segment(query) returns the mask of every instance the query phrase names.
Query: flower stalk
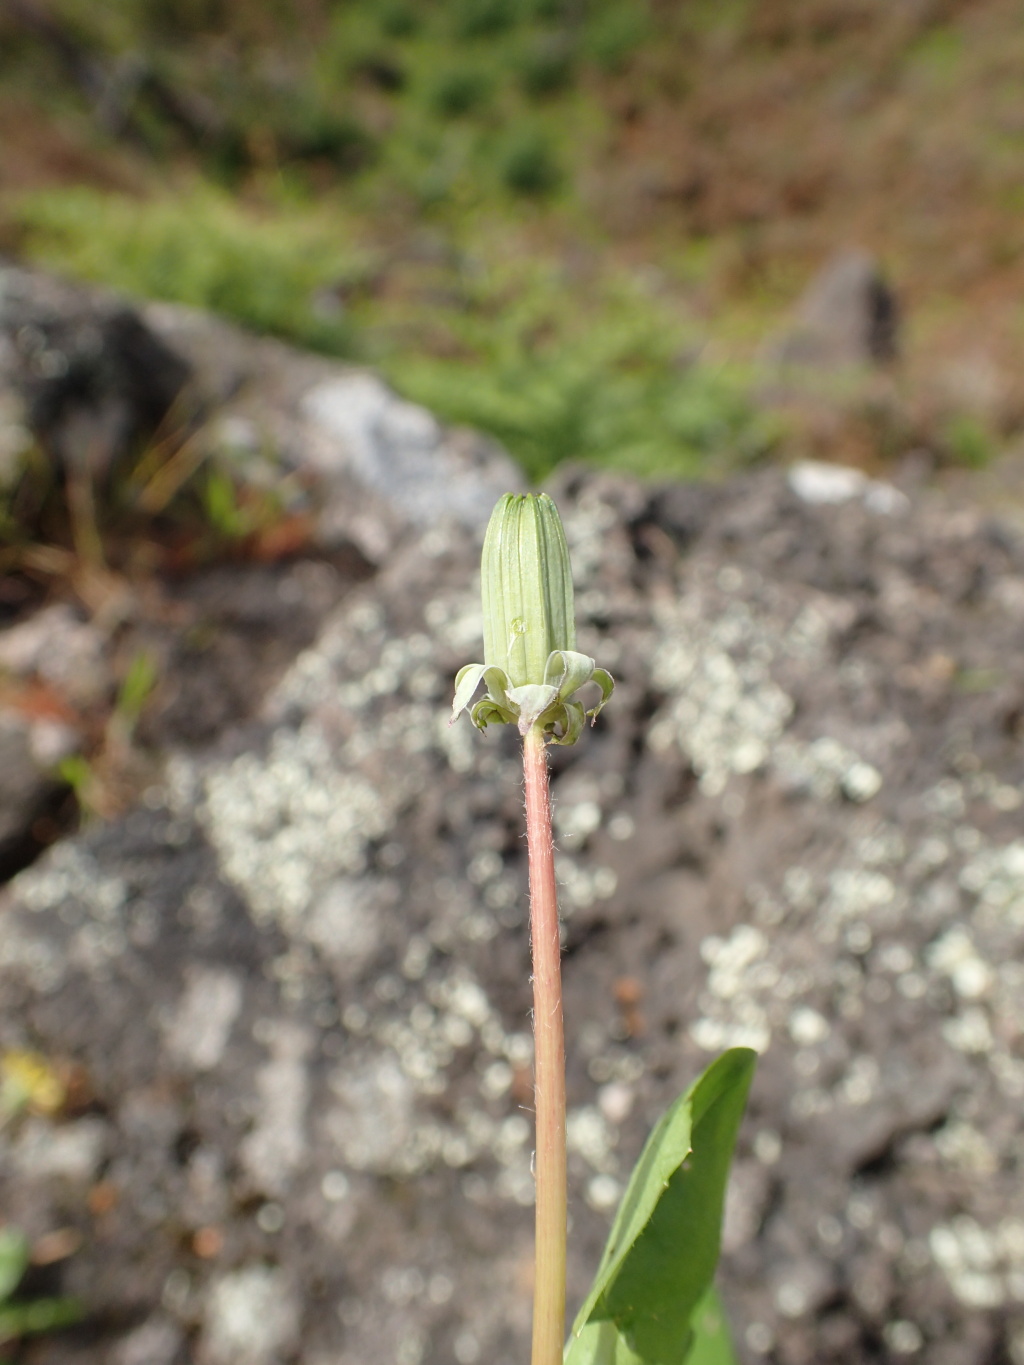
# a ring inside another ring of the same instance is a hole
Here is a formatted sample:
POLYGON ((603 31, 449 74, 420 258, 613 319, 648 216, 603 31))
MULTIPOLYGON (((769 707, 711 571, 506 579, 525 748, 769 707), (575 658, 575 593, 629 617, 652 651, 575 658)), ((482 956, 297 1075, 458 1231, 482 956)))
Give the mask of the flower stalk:
POLYGON ((566 1159, 566 1095, 559 922, 553 855, 547 755, 543 735, 535 728, 524 739, 525 806, 528 844, 534 1011, 536 1143, 535 1275, 532 1365, 561 1365, 565 1324, 567 1213, 566 1159))
POLYGON ((548 496, 506 494, 495 507, 486 532, 481 567, 485 662, 467 665, 457 674, 452 722, 466 709, 479 730, 495 723, 515 723, 523 739, 526 820, 528 843, 534 1007, 536 1143, 536 1237, 532 1365, 562 1365, 565 1325, 567 1214, 565 1069, 558 904, 554 865, 546 744, 574 744, 588 719, 593 722, 613 691, 613 679, 593 659, 577 651, 571 566, 564 530, 555 505, 548 496), (588 710, 575 694, 588 683, 595 684, 601 696, 588 710), (473 701, 482 682, 487 690, 473 701))
POLYGON ((566 1098, 560 934, 549 784, 547 744, 573 744, 610 697, 614 684, 609 674, 576 649, 572 575, 564 529, 550 497, 506 495, 494 509, 485 537, 481 570, 485 662, 466 665, 456 677, 452 721, 466 710, 476 727, 513 723, 522 737, 529 872, 534 1042, 536 1228, 532 1365, 593 1365, 597 1362, 733 1361, 733 1355, 713 1286, 729 1166, 756 1059, 750 1049, 732 1048, 710 1065, 658 1121, 630 1178, 592 1286, 576 1318, 564 1349, 567 1251, 566 1098), (592 682, 601 696, 588 710, 575 694, 592 682))

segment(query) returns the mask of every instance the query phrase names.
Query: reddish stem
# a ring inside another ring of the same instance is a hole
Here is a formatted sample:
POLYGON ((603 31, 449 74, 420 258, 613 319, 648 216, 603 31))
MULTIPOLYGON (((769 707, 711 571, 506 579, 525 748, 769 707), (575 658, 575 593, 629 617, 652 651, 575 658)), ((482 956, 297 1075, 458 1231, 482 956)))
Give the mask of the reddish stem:
POLYGON ((524 738, 525 799, 529 862, 534 1003, 536 1142, 536 1241, 532 1365, 562 1365, 565 1324, 567 1205, 565 1125, 566 1108, 559 923, 552 840, 547 757, 543 735, 534 728, 524 738))

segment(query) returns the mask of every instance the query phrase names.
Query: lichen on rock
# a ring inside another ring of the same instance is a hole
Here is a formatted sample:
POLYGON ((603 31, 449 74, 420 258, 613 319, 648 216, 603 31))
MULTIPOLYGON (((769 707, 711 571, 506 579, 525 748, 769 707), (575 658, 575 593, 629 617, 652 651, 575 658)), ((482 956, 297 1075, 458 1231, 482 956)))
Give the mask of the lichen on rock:
MULTIPOLYGON (((553 773, 565 920, 573 1232, 570 1293, 584 1290, 624 1175, 653 1117, 719 1047, 742 1039, 766 1048, 743 1134, 722 1281, 746 1358, 827 1365, 877 1352, 977 1365, 1011 1351, 1020 1276, 1019 1130, 1024 868, 1019 833, 1021 636, 1013 584, 1024 580, 1024 544, 936 501, 919 500, 896 514, 862 500, 806 503, 777 472, 718 487, 650 489, 609 475, 565 474, 556 490, 577 572, 579 649, 615 669, 617 698, 586 746, 558 752, 553 773)), ((447 727, 446 688, 480 627, 473 538, 434 528, 411 534, 377 578, 344 596, 259 706, 209 751, 178 752, 139 810, 62 843, 5 891, 0 952, 2 1037, 73 1064, 92 1113, 55 1120, 29 1115, 0 1132, 0 1204, 33 1237, 72 1224, 83 1238, 61 1275, 96 1311, 96 1335, 75 1344, 81 1361, 153 1359, 349 1365, 521 1360, 527 1335, 530 1214, 528 976, 514 735, 447 727)), ((63 1345, 40 1341, 37 1359, 55 1365, 63 1345)))

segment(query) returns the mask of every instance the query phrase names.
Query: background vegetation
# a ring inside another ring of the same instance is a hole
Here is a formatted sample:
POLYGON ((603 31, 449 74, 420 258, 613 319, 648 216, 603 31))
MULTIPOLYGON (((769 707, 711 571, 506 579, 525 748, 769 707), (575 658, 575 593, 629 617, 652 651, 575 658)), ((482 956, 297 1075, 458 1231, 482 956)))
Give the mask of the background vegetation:
POLYGON ((929 0, 897 6, 874 0, 284 0, 255 6, 245 0, 11 0, 0 19, 0 245, 23 256, 130 292, 211 307, 257 329, 382 367, 398 388, 448 417, 493 431, 539 477, 561 458, 580 456, 648 472, 729 469, 781 448, 874 463, 928 437, 948 457, 976 463, 1017 428, 1022 267, 1019 81, 1024 32, 1009 0, 929 0), (877 387, 844 395, 842 421, 821 433, 766 412, 756 371, 762 347, 813 270, 833 251, 855 243, 876 251, 893 277, 911 325, 902 359, 879 406, 877 387))

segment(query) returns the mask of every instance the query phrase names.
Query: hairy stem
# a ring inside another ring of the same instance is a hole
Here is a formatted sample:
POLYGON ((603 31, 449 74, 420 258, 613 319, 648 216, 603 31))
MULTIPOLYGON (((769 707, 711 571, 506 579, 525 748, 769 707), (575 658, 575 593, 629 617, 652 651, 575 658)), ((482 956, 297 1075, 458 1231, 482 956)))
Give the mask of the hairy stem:
POLYGON ((525 799, 529 860, 534 1001, 536 1140, 536 1238, 532 1365, 561 1365, 565 1324, 567 1205, 565 1125, 565 1071, 558 910, 553 855, 547 757, 542 733, 532 728, 524 738, 525 799))

